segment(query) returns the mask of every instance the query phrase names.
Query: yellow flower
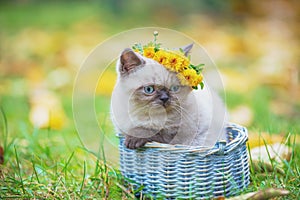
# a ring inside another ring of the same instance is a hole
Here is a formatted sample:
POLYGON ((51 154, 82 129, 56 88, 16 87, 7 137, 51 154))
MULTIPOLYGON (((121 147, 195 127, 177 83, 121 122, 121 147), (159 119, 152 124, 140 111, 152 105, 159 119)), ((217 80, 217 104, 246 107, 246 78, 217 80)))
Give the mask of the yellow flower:
POLYGON ((148 58, 152 59, 156 61, 167 68, 169 70, 177 73, 177 77, 178 77, 182 85, 186 85, 190 86, 194 88, 196 87, 202 82, 203 78, 201 74, 197 74, 196 70, 191 68, 190 67, 190 60, 181 52, 166 50, 158 48, 158 51, 155 52, 155 47, 153 46, 144 46, 142 55, 148 58))
POLYGON ((176 71, 180 71, 181 60, 180 57, 179 57, 175 54, 171 54, 171 52, 168 60, 168 63, 170 66, 171 67, 176 71))
POLYGON ((174 71, 174 69, 169 65, 168 64, 169 54, 165 51, 160 50, 156 52, 154 57, 153 59, 155 60, 169 69, 169 70, 174 71))
POLYGON ((194 70, 189 68, 184 70, 180 73, 179 73, 178 77, 181 82, 181 84, 186 85, 190 85, 191 87, 195 87, 201 83, 203 79, 202 75, 200 74, 196 74, 198 73, 194 70))
POLYGON ((177 72, 180 72, 189 66, 189 62, 188 57, 187 59, 184 55, 180 54, 180 52, 171 51, 167 52, 169 53, 169 58, 168 63, 173 70, 177 72))
POLYGON ((182 85, 189 85, 189 83, 186 79, 182 73, 178 73, 177 76, 179 80, 182 85))
POLYGON ((184 67, 184 69, 187 69, 190 64, 190 60, 188 58, 184 57, 183 56, 182 64, 184 67))
POLYGON ((154 47, 148 47, 143 49, 144 53, 143 53, 145 57, 149 58, 153 58, 155 55, 154 47))
MULTIPOLYGON (((188 58, 185 57, 176 52, 164 50, 161 50, 157 51, 152 59, 156 60, 158 62, 163 65, 168 69, 172 71, 179 72, 180 72, 189 66, 189 62, 188 58)), ((147 54, 149 53, 145 53, 143 54, 147 54)))

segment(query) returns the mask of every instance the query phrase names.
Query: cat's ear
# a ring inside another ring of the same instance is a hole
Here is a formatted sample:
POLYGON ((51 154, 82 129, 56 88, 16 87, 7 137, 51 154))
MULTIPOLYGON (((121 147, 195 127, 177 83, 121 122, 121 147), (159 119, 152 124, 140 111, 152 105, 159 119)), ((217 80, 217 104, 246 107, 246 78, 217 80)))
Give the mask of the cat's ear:
POLYGON ((118 69, 121 75, 123 75, 128 74, 132 72, 138 67, 145 63, 145 61, 136 54, 132 49, 128 48, 124 49, 120 56, 118 67, 120 69, 118 69))
POLYGON ((185 46, 181 48, 185 56, 188 56, 189 55, 191 50, 193 46, 193 43, 190 44, 185 46))

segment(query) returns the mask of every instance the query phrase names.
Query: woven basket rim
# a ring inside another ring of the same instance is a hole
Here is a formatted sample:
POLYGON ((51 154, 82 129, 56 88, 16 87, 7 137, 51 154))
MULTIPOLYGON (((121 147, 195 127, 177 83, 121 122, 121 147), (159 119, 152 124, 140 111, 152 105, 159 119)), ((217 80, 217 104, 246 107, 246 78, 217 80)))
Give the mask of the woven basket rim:
MULTIPOLYGON (((174 151, 179 152, 177 151, 190 152, 197 152, 201 153, 212 154, 216 153, 220 151, 220 147, 224 152, 229 152, 244 142, 248 139, 248 136, 247 129, 244 127, 235 123, 228 123, 225 128, 229 128, 238 132, 239 134, 232 140, 228 142, 227 141, 223 141, 221 140, 216 142, 215 146, 210 148, 201 146, 176 145, 153 142, 148 143, 143 147, 140 149, 145 149, 145 148, 158 150, 161 151, 174 151)), ((119 133, 115 135, 120 138, 123 138, 124 136, 125 135, 119 133)), ((228 134, 228 132, 225 133, 228 134)))

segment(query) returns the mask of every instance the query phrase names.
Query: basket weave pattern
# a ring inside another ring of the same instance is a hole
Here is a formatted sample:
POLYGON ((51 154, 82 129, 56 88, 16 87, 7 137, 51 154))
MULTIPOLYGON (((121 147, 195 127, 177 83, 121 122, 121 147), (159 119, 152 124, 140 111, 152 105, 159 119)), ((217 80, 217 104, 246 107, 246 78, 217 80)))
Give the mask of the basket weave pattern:
POLYGON ((217 142, 213 149, 208 150, 198 147, 191 147, 180 145, 173 145, 154 143, 147 144, 146 147, 135 150, 127 149, 124 145, 124 137, 120 136, 120 143, 119 147, 120 153, 120 161, 121 171, 124 176, 129 179, 135 188, 143 186, 142 190, 144 194, 148 194, 155 197, 161 197, 169 199, 179 198, 182 199, 204 199, 222 196, 233 196, 239 194, 242 190, 248 186, 250 182, 249 173, 248 154, 246 146, 247 136, 247 131, 245 128, 235 124, 229 124, 227 128, 227 142, 217 142))

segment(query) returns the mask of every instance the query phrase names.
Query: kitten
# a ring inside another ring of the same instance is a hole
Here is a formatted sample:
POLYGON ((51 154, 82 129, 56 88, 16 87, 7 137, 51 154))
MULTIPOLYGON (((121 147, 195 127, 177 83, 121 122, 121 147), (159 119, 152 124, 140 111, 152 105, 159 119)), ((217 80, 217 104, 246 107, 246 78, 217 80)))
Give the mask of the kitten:
MULTIPOLYGON (((112 120, 118 132, 125 134, 125 146, 131 149, 142 147, 148 142, 154 141, 162 143, 175 144, 180 144, 194 146, 199 145, 209 147, 213 146, 217 139, 224 136, 223 132, 226 119, 225 109, 223 104, 216 94, 210 91, 206 84, 203 89, 194 90, 189 86, 182 86, 175 73, 168 70, 163 66, 154 60, 144 57, 130 49, 126 49, 121 53, 116 66, 118 75, 118 79, 113 91, 111 102, 111 114, 112 120)), ((187 55, 193 45, 189 45, 183 49, 186 55, 187 55)))

